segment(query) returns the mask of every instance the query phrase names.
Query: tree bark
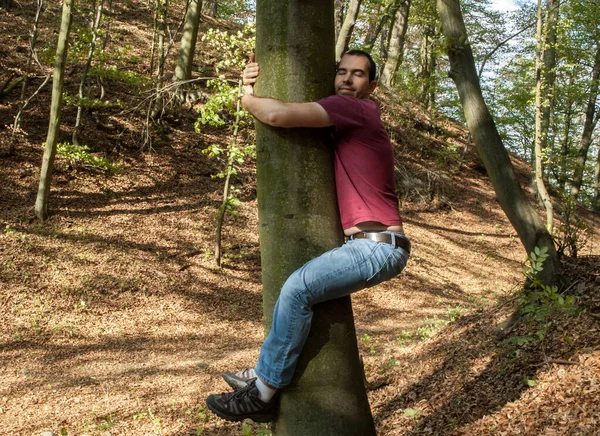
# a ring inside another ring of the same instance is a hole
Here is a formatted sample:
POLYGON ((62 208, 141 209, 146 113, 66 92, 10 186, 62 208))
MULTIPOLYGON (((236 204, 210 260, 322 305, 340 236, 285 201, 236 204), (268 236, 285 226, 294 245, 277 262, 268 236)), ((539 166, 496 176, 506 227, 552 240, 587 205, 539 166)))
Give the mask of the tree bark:
POLYGON ((392 86, 396 72, 403 59, 404 49, 404 40, 408 26, 408 22, 411 0, 404 0, 396 12, 389 41, 388 55, 380 77, 380 83, 384 86, 388 88, 392 86))
POLYGON ((157 0, 156 4, 158 17, 158 24, 157 65, 156 80, 155 84, 156 94, 153 104, 152 112, 150 118, 154 119, 161 118, 164 105, 164 97, 162 91, 164 72, 164 68, 166 60, 167 51, 165 48, 165 40, 167 32, 167 17, 169 5, 169 0, 157 0))
POLYGON ((335 36, 336 42, 343 24, 344 12, 344 4, 345 4, 344 0, 334 0, 334 8, 335 6, 334 13, 335 36))
POLYGON ((560 265, 553 241, 537 212, 527 200, 518 182, 510 159, 483 98, 473 56, 467 34, 458 0, 437 0, 437 6, 441 19, 443 32, 447 42, 447 51, 451 67, 450 76, 456 84, 468 125, 479 154, 483 161, 496 193, 498 201, 515 229, 528 254, 536 247, 547 247, 549 256, 544 265, 544 270, 537 275, 543 283, 549 284, 554 283, 560 278, 560 265))
POLYGON ((600 41, 597 46, 588 100, 584 125, 579 148, 578 155, 575 162, 575 168, 571 188, 571 196, 576 200, 578 197, 581 187, 589 148, 592 142, 592 135, 597 122, 597 116, 595 119, 596 109, 596 104, 599 91, 600 77, 600 41))
POLYGON ((36 14, 29 46, 29 52, 27 60, 25 75, 24 79, 22 83, 18 111, 15 117, 15 120, 13 126, 13 134, 10 143, 9 155, 14 153, 14 136, 21 128, 22 113, 24 109, 25 97, 26 90, 28 83, 29 74, 31 73, 31 67, 32 61, 35 55, 35 47, 37 42, 39 23, 43 6, 43 0, 37 0, 36 14))
MULTIPOLYGON (((265 331, 270 330, 274 306, 282 286, 290 274, 306 262, 343 242, 336 200, 332 149, 325 129, 280 129, 257 123, 257 182, 265 331)), ((359 360, 350 297, 315 305, 312 327, 291 384, 283 390, 279 415, 273 426, 273 434, 294 436, 311 435, 376 435, 363 381, 362 370, 359 360)), ((256 58, 261 67, 261 75, 256 87, 256 95, 272 97, 291 102, 313 101, 331 94, 335 69, 333 0, 257 0, 257 15, 256 58)))
POLYGON ((193 61, 195 52, 201 14, 202 4, 202 0, 189 0, 188 6, 185 17, 185 22, 182 35, 175 73, 176 80, 182 81, 191 79, 193 61))
POLYGON ((553 228, 553 205, 544 182, 543 161, 548 145, 548 137, 550 122, 550 116, 553 99, 554 69, 556 65, 555 56, 556 31, 555 27, 558 16, 558 7, 551 8, 556 0, 549 0, 547 4, 547 15, 546 32, 544 32, 542 1, 538 0, 536 38, 537 42, 536 51, 536 107, 535 130, 535 175, 536 191, 546 210, 546 227, 551 235, 553 228))
POLYGON ((562 193, 566 193, 565 189, 567 180, 567 164, 569 153, 571 146, 571 131, 575 100, 573 97, 572 89, 574 85, 575 76, 575 72, 573 68, 571 68, 569 74, 569 81, 567 87, 567 93, 565 103, 563 137, 562 135, 560 154, 560 166, 558 169, 558 181, 559 191, 562 193))
POLYGON ((53 77, 53 85, 51 101, 51 107, 49 119, 49 126, 46 141, 38 190, 35 206, 35 214, 41 220, 47 219, 48 215, 48 204, 52 175, 53 166, 56 153, 57 143, 60 127, 60 123, 62 104, 62 95, 64 80, 64 73, 68 49, 69 34, 72 18, 72 11, 73 0, 63 0, 61 23, 58 39, 53 77))
POLYGON ((435 92, 433 76, 434 72, 434 67, 436 62, 435 58, 435 54, 433 50, 433 38, 432 36, 434 32, 431 28, 424 31, 421 41, 421 76, 422 80, 420 94, 420 102, 429 109, 433 108, 435 97, 435 92))
POLYGON ((344 21, 337 38, 335 55, 337 61, 339 61, 344 52, 347 51, 352 33, 356 22, 362 0, 350 0, 344 21))
POLYGON ((383 16, 381 13, 382 9, 382 5, 378 4, 375 10, 372 15, 369 19, 369 26, 365 38, 365 46, 367 51, 371 51, 378 37, 380 32, 383 25, 387 20, 387 16, 384 11, 383 16))
POLYGON ((592 210, 596 213, 600 213, 600 153, 598 153, 595 169, 594 180, 594 193, 592 206, 592 210))
POLYGON ((83 71, 78 93, 79 101, 77 107, 76 121, 73 129, 72 140, 73 144, 78 145, 78 136, 83 110, 82 101, 84 97, 84 92, 88 74, 91 64, 96 45, 98 34, 98 30, 102 16, 103 4, 103 0, 100 0, 96 12, 95 18, 93 18, 91 24, 92 40, 91 40, 87 58, 83 71))

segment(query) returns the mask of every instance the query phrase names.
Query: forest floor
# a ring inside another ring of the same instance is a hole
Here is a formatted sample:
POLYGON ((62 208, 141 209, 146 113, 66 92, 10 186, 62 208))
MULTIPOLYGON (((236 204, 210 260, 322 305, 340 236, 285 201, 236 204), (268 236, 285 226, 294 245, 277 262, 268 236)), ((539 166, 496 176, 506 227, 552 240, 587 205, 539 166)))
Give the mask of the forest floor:
MULTIPOLYGON (((182 109, 172 116, 152 150, 139 151, 134 134, 143 119, 106 109, 87 119, 84 135, 98 153, 124 165, 112 174, 57 157, 50 200, 50 219, 41 223, 33 215, 46 129, 50 93, 47 87, 29 107, 14 155, 0 158, 0 435, 39 435, 43 430, 66 435, 227 435, 266 434, 267 425, 225 422, 207 411, 204 400, 208 394, 228 389, 220 374, 254 365, 263 336, 257 208, 253 163, 244 163, 234 181, 241 204, 238 213, 227 217, 223 238, 225 253, 221 269, 214 262, 215 219, 222 193, 222 181, 213 177, 224 165, 202 152, 208 145, 229 141, 228 130, 210 129, 194 133, 195 111, 182 109)), ((369 387, 369 399, 379 435, 429 434, 434 435, 591 435, 600 433, 600 219, 581 208, 577 211, 587 225, 577 258, 564 258, 568 279, 560 297, 575 296, 574 310, 555 310, 536 323, 532 315, 519 319, 515 325, 499 333, 497 326, 514 312, 525 279, 521 268, 527 257, 516 234, 498 204, 481 163, 471 146, 461 160, 467 134, 459 125, 441 117, 431 118, 414 105, 399 103, 381 92, 376 95, 395 145, 402 216, 414 249, 408 267, 400 277, 352 296, 358 341, 369 387)), ((26 22, 0 9, 0 61, 5 72, 22 67, 24 41, 10 36, 26 22)), ((0 101, 0 153, 8 149, 16 106, 12 93, 0 101)), ((75 110, 65 108, 61 141, 68 141, 75 110)), ((513 161, 524 187, 529 185, 530 168, 516 157, 513 161)), ((253 133, 247 128, 241 138, 251 142, 253 133)), ((66 87, 76 88, 76 74, 66 87)), ((559 306, 548 301, 545 308, 559 306)))

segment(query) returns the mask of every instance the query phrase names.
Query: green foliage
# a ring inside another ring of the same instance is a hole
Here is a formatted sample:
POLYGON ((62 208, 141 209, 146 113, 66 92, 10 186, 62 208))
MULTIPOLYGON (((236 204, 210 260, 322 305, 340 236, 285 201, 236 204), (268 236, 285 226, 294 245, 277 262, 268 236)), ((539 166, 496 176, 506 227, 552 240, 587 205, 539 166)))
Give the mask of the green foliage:
POLYGON ((69 105, 80 106, 84 108, 93 109, 97 109, 104 108, 102 109, 118 108, 122 107, 122 103, 118 100, 114 103, 107 100, 103 101, 99 99, 92 98, 85 96, 82 98, 80 98, 76 95, 72 95, 67 93, 63 93, 63 100, 65 104, 69 105))
POLYGON ((119 69, 115 64, 107 64, 101 63, 91 67, 88 75, 102 78, 111 81, 119 82, 136 87, 144 88, 151 84, 151 79, 149 76, 136 73, 136 72, 119 69))
POLYGON ((242 422, 242 436, 269 436, 272 434, 270 429, 268 429, 267 424, 263 424, 255 423, 249 420, 242 422))
POLYGON ((417 420, 420 416, 420 411, 415 409, 409 408, 404 410, 404 416, 417 420))
MULTIPOLYGON (((232 86, 223 75, 216 79, 207 80, 207 86, 215 93, 201 109, 199 117, 195 124, 195 128, 197 132, 201 131, 202 126, 207 125, 218 127, 226 125, 229 119, 239 117, 239 119, 244 119, 248 117, 248 113, 244 110, 236 111, 236 106, 238 95, 238 86, 232 86)), ((232 124, 230 128, 234 127, 232 124)))
POLYGON ((457 313, 448 314, 452 317, 456 317, 455 319, 447 320, 438 318, 437 316, 432 318, 426 318, 424 325, 413 331, 402 331, 400 335, 396 340, 402 345, 415 341, 427 339, 435 335, 439 330, 453 321, 459 316, 457 311, 457 313))
POLYGON ((577 207, 577 203, 570 195, 566 195, 562 203, 563 207, 562 219, 557 229, 558 234, 554 235, 558 246, 557 251, 560 255, 564 254, 576 258, 580 250, 586 245, 589 227, 576 213, 577 207))
POLYGON ((249 54, 252 52, 255 44, 255 35, 256 31, 254 25, 250 24, 246 24, 242 30, 233 33, 213 28, 209 29, 203 34, 202 39, 206 51, 213 51, 219 53, 219 58, 215 66, 216 73, 233 68, 241 71, 248 59, 249 54))
POLYGON ((236 106, 239 90, 237 80, 233 81, 227 79, 224 72, 231 70, 241 71, 247 61, 248 56, 254 46, 254 39, 255 30, 253 26, 246 25, 243 30, 235 33, 230 33, 216 29, 210 29, 202 36, 202 40, 207 50, 217 52, 221 55, 214 67, 219 78, 207 80, 207 86, 214 94, 200 111, 200 115, 195 125, 196 131, 200 131, 203 126, 208 125, 218 127, 224 126, 231 119, 238 119, 242 120, 248 118, 248 113, 244 110, 237 112, 236 106))
MULTIPOLYGON (((563 296, 558 290, 558 286, 550 286, 543 283, 537 278, 537 274, 543 270, 543 264, 549 256, 547 247, 535 247, 534 251, 530 253, 529 260, 529 265, 524 265, 523 272, 530 282, 530 286, 523 291, 519 297, 520 314, 529 316, 538 328, 536 334, 540 340, 544 338, 547 327, 551 324, 546 322, 549 316, 557 312, 570 313, 575 313, 577 309, 574 296, 563 296)), ((526 345, 526 343, 520 344, 516 345, 526 345)))
POLYGON ((59 143, 57 146, 57 154, 73 163, 74 162, 82 163, 93 167, 110 171, 115 171, 121 169, 122 165, 118 163, 111 162, 108 158, 95 156, 90 153, 90 148, 85 145, 76 145, 68 143, 59 143))

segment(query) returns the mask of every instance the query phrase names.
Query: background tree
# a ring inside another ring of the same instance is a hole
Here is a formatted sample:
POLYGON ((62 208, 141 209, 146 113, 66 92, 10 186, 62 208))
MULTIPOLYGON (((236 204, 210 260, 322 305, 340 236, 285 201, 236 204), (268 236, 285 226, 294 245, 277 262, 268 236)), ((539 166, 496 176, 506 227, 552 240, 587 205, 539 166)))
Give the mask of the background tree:
POLYGON ((187 4, 187 8, 184 21, 184 24, 175 72, 175 79, 180 81, 189 80, 192 74, 192 68, 196 45, 200 21, 202 6, 202 0, 189 0, 187 4))
POLYGON ((336 60, 339 60, 344 52, 347 51, 354 27, 359 13, 362 0, 350 0, 344 20, 337 38, 335 49, 336 60))
POLYGON ((92 17, 90 25, 91 37, 87 58, 85 62, 79 87, 77 106, 77 113, 72 135, 72 143, 78 146, 78 134, 81 123, 83 110, 85 104, 84 99, 87 80, 97 42, 99 28, 103 10, 103 0, 99 0, 98 4, 94 3, 97 8, 96 10, 92 9, 92 17))
POLYGON ((546 10, 546 22, 544 26, 542 1, 538 0, 537 15, 536 38, 537 42, 536 49, 536 118, 535 141, 535 163, 534 170, 537 194, 543 203, 546 211, 546 226, 551 234, 553 229, 553 205, 544 181, 543 160, 548 147, 548 137, 550 125, 550 115, 553 104, 553 90, 555 74, 554 70, 556 65, 555 55, 556 35, 556 23, 558 16, 558 0, 548 0, 546 10))
POLYGON ((411 0, 403 0, 399 6, 394 17, 388 45, 387 58, 381 72, 380 81, 382 85, 388 88, 392 85, 397 70, 403 59, 404 45, 404 40, 408 26, 408 22, 411 0))
POLYGON ((47 137, 45 147, 37 196, 35 206, 35 214, 41 220, 45 220, 48 216, 48 205, 52 174, 57 145, 61 115, 65 66, 67 58, 69 35, 72 19, 72 11, 73 0, 64 0, 62 8, 61 24, 58 38, 53 77, 52 96, 47 137))
MULTIPOLYGON (((343 242, 336 202, 332 150, 327 144, 326 132, 321 129, 279 129, 257 123, 257 182, 265 329, 270 330, 274 305, 283 284, 291 273, 306 262, 343 242)), ((374 426, 363 381, 362 369, 359 360, 350 297, 315 305, 311 332, 302 354, 292 384, 282 392, 279 416, 272 427, 275 435, 375 435, 374 426)), ((287 101, 313 101, 331 94, 334 74, 334 55, 333 0, 284 1, 258 0, 257 5, 257 26, 256 59, 261 66, 261 75, 256 88, 257 95, 273 97, 287 101)))
MULTIPOLYGON (((22 112, 27 104, 25 100, 26 91, 29 81, 29 75, 31 74, 32 60, 37 59, 36 50, 36 46, 38 35, 39 21, 40 21, 43 5, 43 0, 37 0, 36 14, 35 17, 29 45, 29 51, 25 71, 25 75, 22 82, 18 110, 12 127, 13 132, 9 147, 8 155, 12 155, 14 151, 16 137, 15 136, 21 129, 22 112)), ((42 86, 46 84, 49 79, 48 75, 42 86)))
POLYGON ((554 283, 560 274, 560 265, 552 239, 534 208, 527 200, 516 178, 512 164, 496 128, 482 95, 477 72, 458 0, 437 0, 437 4, 443 32, 447 42, 447 51, 450 62, 450 76, 456 84, 470 132, 493 185, 500 204, 519 236, 527 252, 531 252, 537 247, 546 247, 549 255, 542 272, 538 273, 538 279, 547 284, 554 283))
POLYGON ((590 83, 587 105, 585 112, 585 119, 577 157, 575 163, 575 169, 572 181, 571 194, 574 199, 578 198, 582 183, 587 157, 592 140, 592 135, 598 122, 598 114, 597 103, 600 81, 600 37, 598 39, 590 83))

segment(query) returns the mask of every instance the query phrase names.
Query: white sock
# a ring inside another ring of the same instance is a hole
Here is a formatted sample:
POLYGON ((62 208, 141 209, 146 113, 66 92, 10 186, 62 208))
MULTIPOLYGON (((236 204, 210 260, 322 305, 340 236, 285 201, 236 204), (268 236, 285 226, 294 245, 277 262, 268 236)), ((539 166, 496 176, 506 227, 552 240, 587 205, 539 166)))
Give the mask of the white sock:
POLYGON ((255 368, 247 368, 243 370, 236 373, 236 375, 242 378, 248 378, 246 379, 258 377, 257 376, 254 369, 255 368))
POLYGON ((272 388, 268 386, 259 378, 257 378, 256 381, 256 386, 259 391, 259 398, 265 403, 270 401, 276 393, 277 389, 272 388))

